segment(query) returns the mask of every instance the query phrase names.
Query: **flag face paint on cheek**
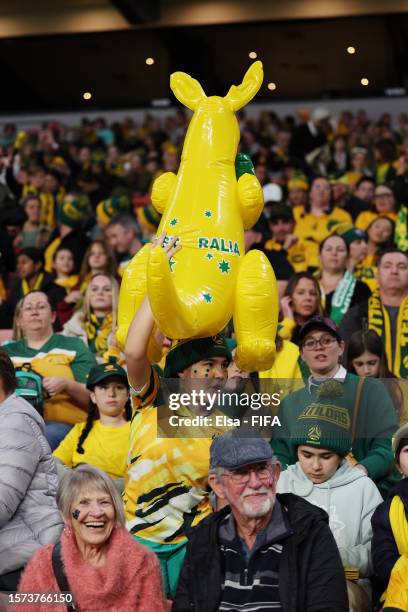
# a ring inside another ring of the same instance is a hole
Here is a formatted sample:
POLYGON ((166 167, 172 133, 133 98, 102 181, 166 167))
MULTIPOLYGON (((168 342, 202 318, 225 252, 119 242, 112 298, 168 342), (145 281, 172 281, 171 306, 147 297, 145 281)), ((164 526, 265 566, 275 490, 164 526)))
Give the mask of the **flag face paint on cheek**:
POLYGON ((76 509, 72 512, 72 517, 77 520, 79 518, 80 514, 80 510, 76 509))

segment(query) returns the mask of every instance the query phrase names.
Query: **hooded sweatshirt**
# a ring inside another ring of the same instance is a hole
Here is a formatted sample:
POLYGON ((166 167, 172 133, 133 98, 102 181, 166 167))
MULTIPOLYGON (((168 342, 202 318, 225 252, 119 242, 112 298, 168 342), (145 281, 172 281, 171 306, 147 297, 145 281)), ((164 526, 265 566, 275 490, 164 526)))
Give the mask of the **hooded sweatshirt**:
POLYGON ((360 577, 367 577, 372 574, 371 553, 371 540, 372 536, 371 517, 376 507, 382 502, 382 498, 373 481, 360 469, 352 466, 344 459, 334 475, 324 483, 314 484, 304 473, 299 462, 290 466, 281 474, 277 484, 277 493, 293 493, 303 498, 307 501, 325 510, 329 516, 329 525, 338 546, 344 567, 357 567, 360 571, 360 577))

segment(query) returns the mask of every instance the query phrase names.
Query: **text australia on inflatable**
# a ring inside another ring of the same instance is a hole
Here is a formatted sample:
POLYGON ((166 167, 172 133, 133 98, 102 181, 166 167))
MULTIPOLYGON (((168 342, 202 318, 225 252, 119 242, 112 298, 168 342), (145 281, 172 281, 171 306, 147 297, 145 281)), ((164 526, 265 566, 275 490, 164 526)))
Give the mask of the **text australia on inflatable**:
POLYGON ((245 173, 236 179, 235 164, 240 134, 235 113, 250 101, 258 92, 263 80, 262 64, 258 61, 251 65, 239 86, 232 86, 225 97, 213 96, 207 97, 198 81, 185 73, 177 72, 171 75, 170 84, 176 98, 194 112, 187 132, 177 175, 171 172, 164 173, 154 182, 151 201, 162 217, 157 234, 166 233, 168 238, 178 236, 182 249, 169 261, 162 247, 146 245, 133 259, 126 269, 122 282, 119 309, 118 341, 123 347, 131 320, 147 293, 157 327, 167 336, 173 339, 213 336, 224 328, 232 316, 237 342, 236 360, 240 368, 248 371, 269 369, 274 361, 278 305, 278 295, 275 276, 265 254, 255 250, 244 253, 244 231, 255 224, 263 210, 263 191, 257 179, 252 173, 245 173))

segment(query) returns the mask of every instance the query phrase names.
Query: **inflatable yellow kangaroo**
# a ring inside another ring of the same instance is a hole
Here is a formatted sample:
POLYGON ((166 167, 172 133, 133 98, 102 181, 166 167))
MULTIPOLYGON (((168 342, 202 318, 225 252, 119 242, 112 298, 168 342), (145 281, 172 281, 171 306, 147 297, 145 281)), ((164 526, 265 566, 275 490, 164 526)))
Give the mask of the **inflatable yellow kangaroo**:
POLYGON ((240 86, 232 86, 225 97, 206 96, 199 82, 185 73, 177 72, 171 75, 170 86, 178 100, 194 112, 186 136, 178 174, 167 172, 154 181, 151 200, 162 217, 157 235, 166 232, 168 240, 177 235, 182 248, 169 262, 163 248, 146 245, 133 259, 125 270, 121 286, 117 335, 119 343, 123 346, 131 320, 147 293, 156 324, 165 335, 174 339, 212 336, 222 330, 233 315, 237 346, 236 360, 240 368, 251 371, 269 369, 274 361, 278 306, 278 294, 274 273, 264 253, 254 250, 244 255, 244 230, 253 226, 263 210, 263 194, 261 186, 253 174, 245 173, 236 181, 235 162, 240 133, 235 113, 252 99, 260 88, 263 78, 262 64, 258 61, 250 66, 240 86))

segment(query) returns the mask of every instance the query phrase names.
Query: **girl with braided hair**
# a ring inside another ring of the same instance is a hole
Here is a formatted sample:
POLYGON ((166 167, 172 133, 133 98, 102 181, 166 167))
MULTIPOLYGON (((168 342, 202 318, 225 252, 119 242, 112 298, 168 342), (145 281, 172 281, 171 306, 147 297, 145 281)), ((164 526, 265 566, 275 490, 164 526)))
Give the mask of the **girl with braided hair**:
POLYGON ((124 369, 116 363, 112 362, 98 365, 90 370, 86 385, 90 392, 90 402, 86 422, 75 425, 53 453, 57 461, 58 471, 64 471, 64 468, 74 468, 83 463, 92 465, 101 469, 114 479, 119 489, 123 488, 123 478, 126 471, 128 440, 130 429, 131 408, 127 375, 124 369))

